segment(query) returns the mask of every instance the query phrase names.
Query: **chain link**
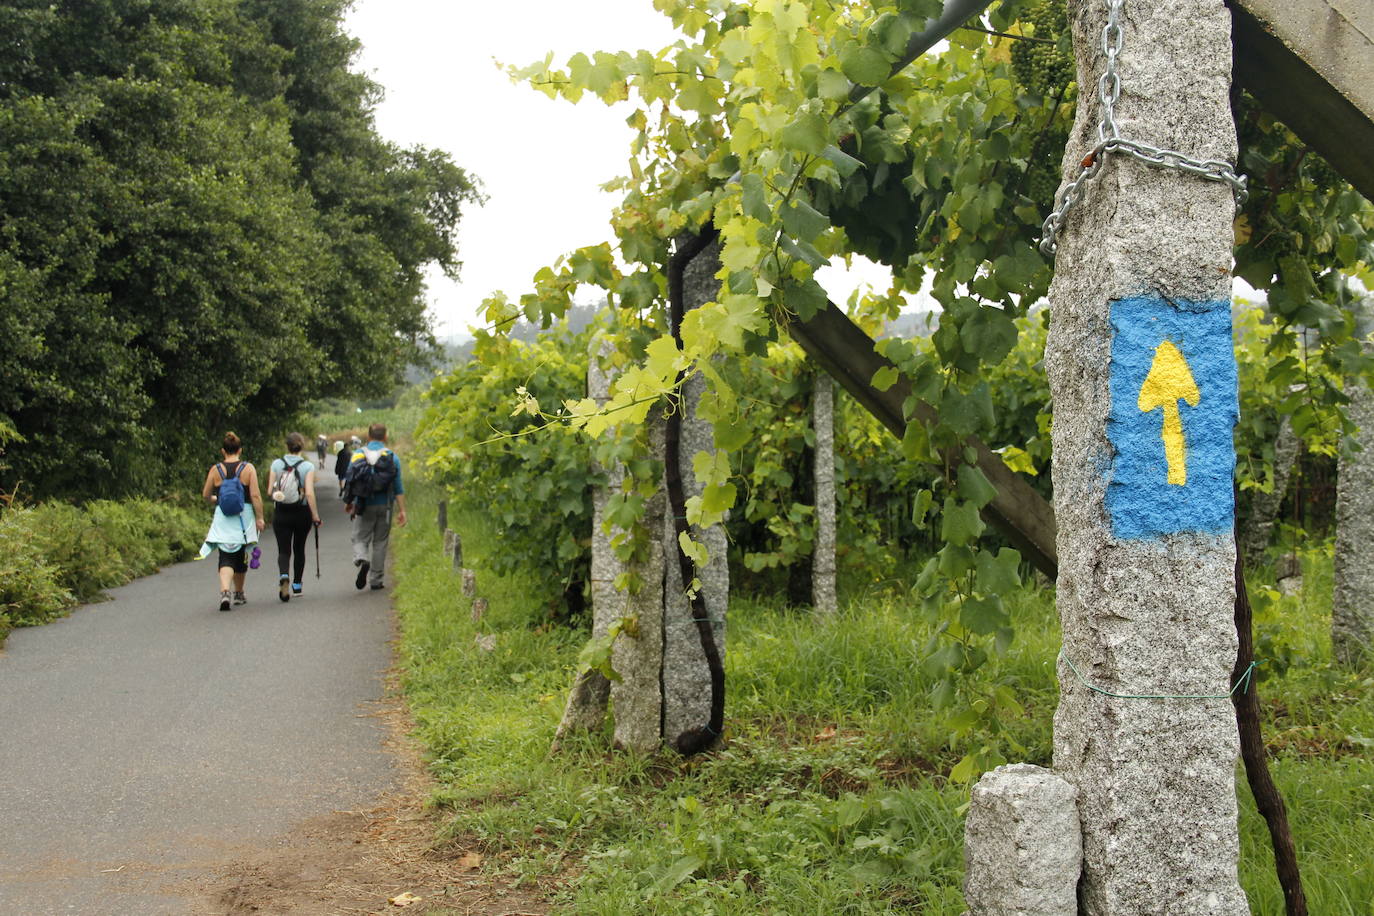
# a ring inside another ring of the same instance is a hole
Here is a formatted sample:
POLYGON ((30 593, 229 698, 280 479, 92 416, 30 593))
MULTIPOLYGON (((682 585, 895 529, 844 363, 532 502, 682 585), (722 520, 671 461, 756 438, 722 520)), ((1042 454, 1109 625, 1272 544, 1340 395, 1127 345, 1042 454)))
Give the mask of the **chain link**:
POLYGON ((1115 108, 1120 95, 1121 83, 1116 63, 1125 42, 1120 16, 1126 0, 1104 0, 1108 14, 1101 36, 1100 46, 1106 65, 1098 81, 1098 96, 1101 112, 1098 128, 1098 143, 1084 159, 1080 174, 1058 191, 1055 208, 1044 221, 1039 251, 1052 258, 1057 248, 1056 238, 1070 210, 1083 198, 1084 184, 1097 175, 1109 154, 1120 153, 1152 166, 1173 169, 1210 181, 1227 184, 1232 192, 1238 213, 1247 199, 1246 178, 1236 173, 1229 162, 1214 159, 1202 160, 1175 151, 1120 137, 1115 108))

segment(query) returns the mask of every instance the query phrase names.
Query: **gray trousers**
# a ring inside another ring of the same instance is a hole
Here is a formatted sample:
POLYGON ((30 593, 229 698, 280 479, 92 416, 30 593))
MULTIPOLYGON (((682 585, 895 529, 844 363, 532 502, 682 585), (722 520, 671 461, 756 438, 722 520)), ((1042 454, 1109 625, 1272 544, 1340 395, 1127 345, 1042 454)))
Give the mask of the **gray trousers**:
POLYGON ((365 560, 370 564, 369 582, 378 585, 383 579, 391 526, 391 505, 367 505, 352 519, 352 546, 355 565, 365 560))

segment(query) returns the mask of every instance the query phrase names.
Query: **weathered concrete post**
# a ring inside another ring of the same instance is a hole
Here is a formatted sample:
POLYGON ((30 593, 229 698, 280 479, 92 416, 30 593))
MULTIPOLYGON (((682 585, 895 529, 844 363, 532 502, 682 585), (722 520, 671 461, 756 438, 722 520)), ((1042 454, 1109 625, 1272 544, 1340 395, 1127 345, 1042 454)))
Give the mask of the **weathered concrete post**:
MULTIPOLYGON (((1336 513, 1337 531, 1335 548, 1331 635, 1334 655, 1341 663, 1351 664, 1374 655, 1374 563, 1370 563, 1369 552, 1374 541, 1374 395, 1362 379, 1354 378, 1347 383, 1346 392, 1351 400, 1346 413, 1359 430, 1355 440, 1343 442, 1339 457, 1336 513)), ((1374 295, 1361 302, 1359 328, 1367 352, 1374 348, 1369 336, 1374 319, 1374 295)))
POLYGON ((815 434, 814 463, 814 479, 816 535, 813 550, 812 576, 813 607, 816 613, 827 616, 837 614, 836 573, 836 503, 834 437, 834 382, 827 372, 819 371, 814 376, 813 410, 813 429, 815 434))
POLYGON ((447 518, 447 509, 448 507, 447 500, 439 500, 437 508, 437 520, 439 531, 442 533, 448 531, 447 518))
MULTIPOLYGON (((1062 225, 1051 294, 1052 324, 1045 357, 1054 402, 1053 457, 1059 564, 1057 602, 1064 638, 1058 669, 1062 697, 1055 718, 1054 769, 1078 789, 1085 861, 1080 903, 1089 916, 1241 916, 1249 911, 1236 874, 1239 847, 1234 776, 1239 741, 1228 695, 1237 642, 1234 626, 1233 442, 1238 397, 1230 318, 1233 200, 1228 185, 1170 168, 1152 168, 1120 152, 1098 152, 1103 162, 1062 225)), ((1119 136, 1200 159, 1234 161, 1237 141, 1228 98, 1231 69, 1230 16, 1222 0, 1127 0, 1117 30, 1104 30, 1113 0, 1076 0, 1070 4, 1080 87, 1098 87, 1108 61, 1103 47, 1118 47, 1119 99, 1112 99, 1119 136)), ((1066 178, 1077 178, 1109 109, 1093 91, 1084 91, 1064 161, 1066 178)))
MULTIPOLYGON (((678 546, 673 521, 665 515, 663 530, 666 584, 664 590, 663 737, 670 742, 688 730, 701 727, 709 718, 711 681, 692 607, 685 594, 677 556, 678 546)), ((719 654, 724 658, 726 623, 729 595, 728 546, 724 527, 719 524, 703 531, 693 527, 692 536, 706 545, 710 557, 706 568, 696 570, 719 654)), ((696 374, 683 385, 680 460, 685 498, 699 496, 705 488, 693 471, 693 456, 699 452, 714 452, 712 426, 696 415, 706 381, 696 374)), ((684 311, 688 311, 716 298, 720 283, 714 276, 720 265, 720 242, 710 243, 686 265, 683 277, 684 311)))
POLYGON ((461 569, 461 586, 463 595, 471 597, 476 595, 476 578, 475 571, 470 569, 461 569))

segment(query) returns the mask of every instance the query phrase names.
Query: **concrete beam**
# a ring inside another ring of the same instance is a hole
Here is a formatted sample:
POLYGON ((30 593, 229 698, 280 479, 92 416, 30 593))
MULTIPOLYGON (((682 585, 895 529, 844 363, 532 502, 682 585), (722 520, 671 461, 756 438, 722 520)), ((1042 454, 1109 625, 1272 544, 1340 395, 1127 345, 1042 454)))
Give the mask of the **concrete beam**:
POLYGON ((1250 92, 1269 111, 1322 156, 1369 200, 1374 200, 1374 121, 1374 5, 1367 0, 1231 0, 1235 81, 1250 92))

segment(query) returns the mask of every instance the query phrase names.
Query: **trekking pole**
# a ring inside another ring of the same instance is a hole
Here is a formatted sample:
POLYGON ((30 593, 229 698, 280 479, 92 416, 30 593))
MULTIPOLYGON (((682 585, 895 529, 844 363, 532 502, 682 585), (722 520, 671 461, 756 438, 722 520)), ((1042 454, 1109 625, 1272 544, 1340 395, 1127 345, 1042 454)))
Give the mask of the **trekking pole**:
POLYGON ((320 577, 320 565, 319 542, 319 530, 320 526, 317 521, 314 525, 314 537, 316 550, 317 570, 317 581, 320 577))

